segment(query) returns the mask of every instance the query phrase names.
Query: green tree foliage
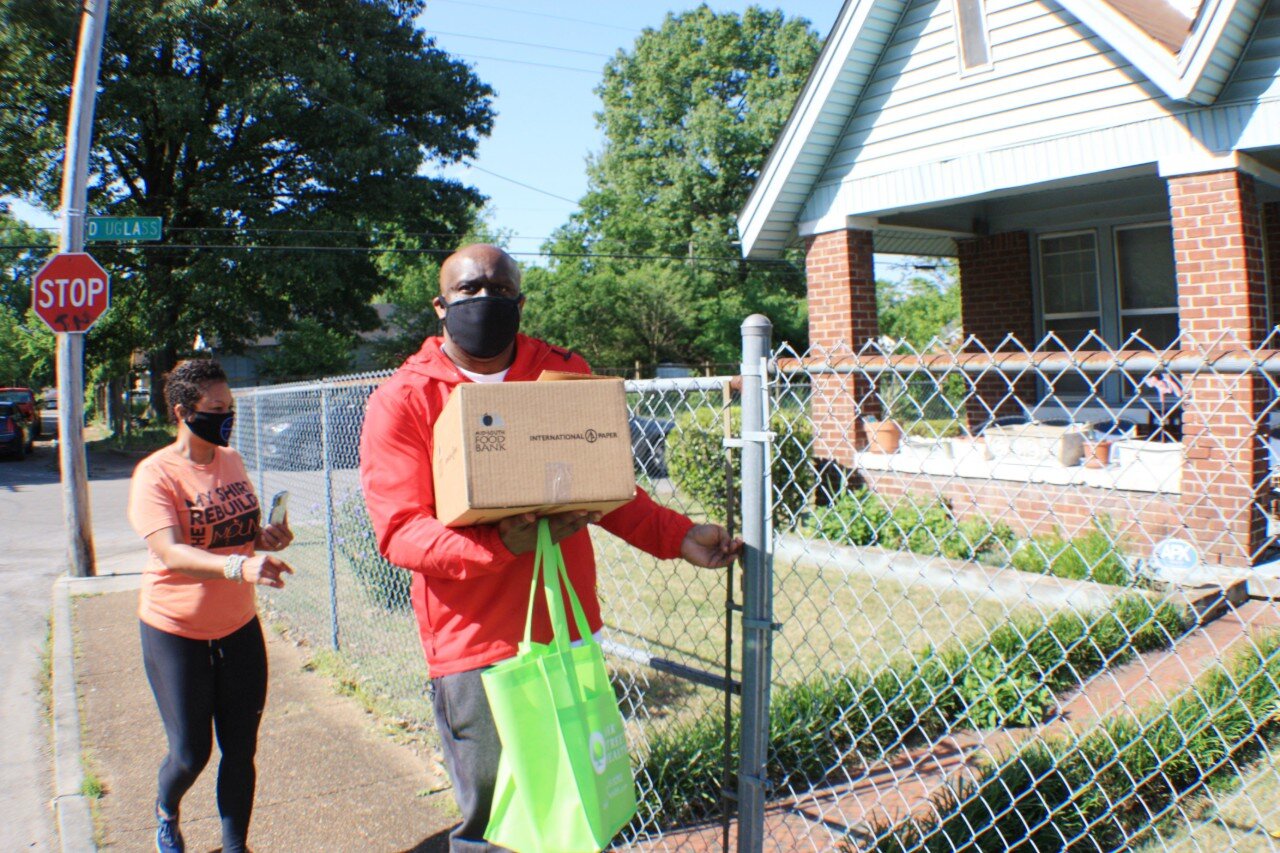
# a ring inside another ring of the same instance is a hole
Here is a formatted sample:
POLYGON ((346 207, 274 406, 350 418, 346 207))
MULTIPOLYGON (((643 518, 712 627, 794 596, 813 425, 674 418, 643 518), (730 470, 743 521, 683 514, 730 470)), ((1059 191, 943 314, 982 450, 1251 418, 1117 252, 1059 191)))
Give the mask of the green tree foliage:
POLYGON ((27 226, 13 217, 0 205, 0 384, 29 386, 38 389, 54 382, 55 336, 31 310, 32 277, 53 250, 52 235, 27 226))
POLYGON ((589 188, 578 212, 544 248, 554 256, 549 268, 529 275, 530 325, 539 333, 580 350, 596 363, 629 364, 634 360, 731 361, 738 356, 741 320, 750 312, 765 312, 775 321, 775 337, 802 344, 805 335, 804 276, 795 263, 747 264, 740 259, 735 221, 816 57, 819 41, 803 19, 786 20, 780 12, 750 7, 742 15, 714 12, 705 4, 684 14, 669 14, 659 29, 645 29, 630 51, 621 51, 605 67, 598 121, 606 136, 605 148, 588 162, 589 188))
POLYGON ((877 281, 877 308, 881 333, 899 342, 904 342, 917 352, 923 351, 936 339, 943 342, 960 331, 961 313, 959 286, 954 272, 955 262, 940 258, 932 276, 914 275, 899 283, 877 281))
MULTIPOLYGON (((423 247, 454 244, 482 200, 472 188, 420 174, 425 163, 453 162, 474 153, 478 138, 491 128, 490 89, 412 24, 424 0, 335 0, 299 3, 264 0, 212 3, 195 0, 116 0, 108 22, 91 162, 93 214, 163 216, 168 237, 161 246, 100 248, 95 252, 113 271, 113 308, 89 337, 90 357, 107 359, 146 347, 155 383, 200 333, 226 351, 304 318, 345 333, 372 328, 378 323, 368 299, 384 286, 369 252, 336 249, 376 246, 378 229, 397 227, 408 233, 455 235, 421 240, 423 247)), ((0 191, 56 205, 79 5, 38 0, 0 0, 0 191)))
POLYGON ((324 326, 314 318, 302 318, 290 329, 280 334, 277 348, 265 356, 260 365, 260 374, 275 381, 309 378, 341 374, 352 366, 355 336, 324 326))

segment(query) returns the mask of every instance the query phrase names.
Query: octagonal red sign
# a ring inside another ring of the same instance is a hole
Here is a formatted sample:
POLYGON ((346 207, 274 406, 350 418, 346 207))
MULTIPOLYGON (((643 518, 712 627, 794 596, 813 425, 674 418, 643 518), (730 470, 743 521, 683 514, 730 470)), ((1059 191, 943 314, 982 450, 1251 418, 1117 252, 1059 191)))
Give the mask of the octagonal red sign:
POLYGON ((36 312, 54 332, 86 332, 108 307, 110 298, 110 285, 108 273, 88 253, 61 253, 48 260, 36 274, 33 281, 33 306, 36 312))

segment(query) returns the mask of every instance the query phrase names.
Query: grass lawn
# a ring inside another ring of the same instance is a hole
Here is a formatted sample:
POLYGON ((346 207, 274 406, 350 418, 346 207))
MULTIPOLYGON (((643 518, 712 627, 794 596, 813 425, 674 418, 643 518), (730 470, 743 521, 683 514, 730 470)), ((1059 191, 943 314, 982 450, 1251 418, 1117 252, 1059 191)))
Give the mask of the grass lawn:
MULTIPOLYGON (((896 656, 956 637, 967 639, 1009 616, 1009 604, 959 591, 904 584, 895 580, 775 561, 774 617, 782 626, 774 638, 773 675, 775 683, 797 682, 821 671, 834 672, 852 668, 874 668, 896 656)), ((640 652, 719 675, 723 675, 725 572, 697 568, 682 561, 656 561, 601 530, 594 530, 607 639, 640 652)), ((390 610, 373 601, 356 579, 343 555, 335 556, 339 645, 343 660, 392 717, 429 725, 432 711, 425 695, 427 676, 413 615, 408 610, 390 610)), ((297 570, 285 590, 261 595, 268 613, 319 650, 330 648, 332 629, 328 560, 321 524, 301 521, 295 524, 296 540, 285 556, 297 570)), ((722 700, 719 692, 631 661, 611 659, 628 716, 660 728, 718 711, 722 700)), ((740 678, 741 630, 734 637, 733 674, 740 678)), ((740 571, 734 570, 735 587, 741 583, 740 571)))

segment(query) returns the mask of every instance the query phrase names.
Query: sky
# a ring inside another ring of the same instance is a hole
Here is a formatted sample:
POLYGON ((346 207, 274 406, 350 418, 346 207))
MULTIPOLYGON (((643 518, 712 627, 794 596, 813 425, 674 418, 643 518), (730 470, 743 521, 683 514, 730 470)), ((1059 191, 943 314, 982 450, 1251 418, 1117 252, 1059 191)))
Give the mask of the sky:
MULTIPOLYGON (((435 38, 438 46, 472 66, 478 77, 494 89, 495 122, 491 135, 481 141, 477 156, 467 165, 428 168, 428 173, 448 175, 479 189, 489 199, 490 225, 510 233, 507 248, 523 262, 534 262, 538 249, 557 227, 567 222, 586 190, 586 157, 602 148, 603 142, 594 118, 601 105, 595 92, 604 65, 619 49, 630 50, 642 29, 659 27, 668 11, 678 13, 698 6, 695 0, 429 0, 417 23, 435 38)), ((753 4, 782 10, 788 18, 804 17, 821 36, 826 36, 841 6, 840 0, 780 0, 753 4)), ((56 224, 50 215, 15 201, 14 214, 45 228, 56 224)), ((740 13, 752 3, 741 0, 709 0, 715 11, 740 13)))
MULTIPOLYGON (((586 190, 587 155, 601 151, 604 142, 594 120, 601 103, 594 91, 602 79, 601 68, 619 49, 630 50, 644 28, 659 28, 668 12, 678 13, 698 6, 693 0, 683 3, 659 0, 430 0, 419 23, 445 51, 471 64, 478 76, 495 89, 494 107, 497 114, 491 136, 481 141, 478 156, 470 165, 447 168, 442 172, 476 187, 490 199, 491 225, 512 232, 507 249, 527 262, 554 229, 568 221, 586 190)), ((788 18, 804 17, 821 36, 826 36, 841 6, 840 0, 780 0, 753 4, 782 10, 788 18)), ((707 4, 716 11, 740 13, 752 3, 741 0, 712 0, 707 4)))

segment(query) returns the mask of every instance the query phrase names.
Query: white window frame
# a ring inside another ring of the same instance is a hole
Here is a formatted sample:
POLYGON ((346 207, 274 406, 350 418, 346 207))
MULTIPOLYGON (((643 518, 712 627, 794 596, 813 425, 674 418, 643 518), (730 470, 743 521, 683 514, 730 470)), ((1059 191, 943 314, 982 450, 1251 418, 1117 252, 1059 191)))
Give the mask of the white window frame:
POLYGON ((1066 319, 1097 318, 1098 323, 1095 329, 1100 337, 1106 339, 1102 326, 1104 313, 1099 244, 1097 229, 1077 229, 1069 231, 1048 232, 1036 234, 1036 261, 1037 277, 1040 284, 1038 297, 1040 336, 1042 340, 1049 332, 1047 323, 1054 320, 1066 319), (1090 312, 1059 312, 1051 313, 1046 310, 1045 299, 1046 295, 1043 246, 1044 241, 1088 234, 1093 238, 1093 256, 1096 309, 1090 312))
MULTIPOLYGON (((1099 338, 1109 347, 1118 347, 1123 331, 1123 317, 1162 314, 1179 314, 1177 306, 1163 309, 1123 309, 1120 276, 1117 231, 1142 227, 1168 227, 1170 220, 1145 218, 1139 219, 1097 222, 1092 227, 1033 232, 1033 289, 1036 314, 1037 346, 1049 332, 1048 322, 1058 319, 1096 318, 1095 329, 1099 338), (1045 313, 1045 280, 1042 259, 1042 240, 1087 234, 1094 236, 1094 275, 1098 290, 1097 313, 1083 312, 1045 313)), ((1098 399, 1109 404, 1122 403, 1133 399, 1132 392, 1122 388, 1122 376, 1106 377, 1097 387, 1098 399)), ((1060 398, 1069 402, 1077 399, 1069 392, 1060 398)), ((1042 379, 1039 383, 1042 397, 1048 389, 1042 379)), ((1153 395, 1149 388, 1141 391, 1143 397, 1153 395)), ((1175 260, 1175 299, 1177 293, 1175 260)))
POLYGON ((1176 258, 1175 253, 1173 292, 1174 305, 1164 308, 1144 308, 1128 309, 1124 307, 1124 293, 1121 278, 1119 241, 1118 236, 1120 232, 1154 228, 1171 228, 1171 223, 1167 221, 1150 221, 1138 223, 1126 224, 1113 226, 1112 257, 1116 295, 1117 314, 1118 318, 1116 340, 1124 336, 1125 319, 1130 317, 1179 315, 1176 258))

